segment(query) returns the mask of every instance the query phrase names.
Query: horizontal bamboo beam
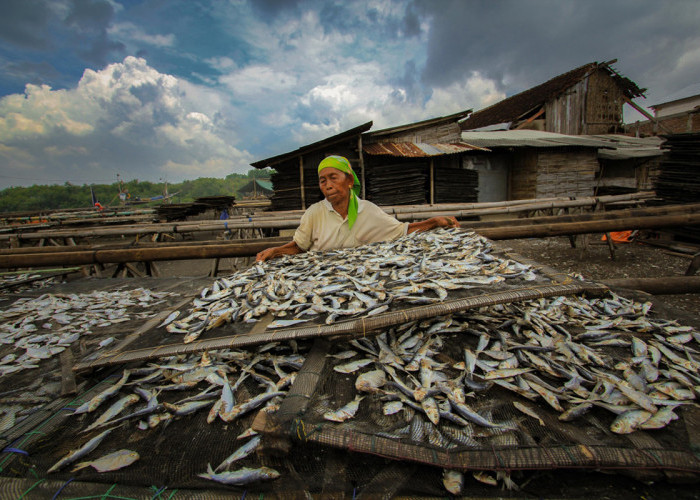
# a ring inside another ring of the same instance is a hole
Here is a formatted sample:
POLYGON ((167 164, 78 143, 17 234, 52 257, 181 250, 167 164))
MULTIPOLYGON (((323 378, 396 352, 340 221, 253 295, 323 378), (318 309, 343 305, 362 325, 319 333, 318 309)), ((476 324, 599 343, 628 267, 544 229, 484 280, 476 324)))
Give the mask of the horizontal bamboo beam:
POLYGON ((274 243, 266 239, 256 239, 244 244, 233 244, 174 246, 155 248, 142 248, 65 252, 38 254, 25 254, 3 255, 0 259, 0 268, 39 267, 59 265, 83 265, 153 261, 201 259, 210 258, 225 258, 253 256, 264 249, 291 241, 291 238, 275 238, 274 243))
MULTIPOLYGON (((23 253, 3 255, 0 261, 0 268, 41 267, 56 265, 87 265, 101 263, 121 263, 139 261, 179 260, 211 258, 253 256, 264 249, 291 241, 291 238, 279 237, 274 239, 263 238, 240 243, 230 244, 225 243, 206 245, 195 244, 183 246, 170 246, 151 248, 110 249, 57 252, 51 253, 23 253)), ((638 229, 654 229, 678 226, 690 226, 700 224, 700 213, 642 216, 619 219, 609 219, 586 221, 485 228, 478 229, 475 231, 485 237, 495 240, 544 237, 638 229)))
POLYGON ((585 293, 596 295, 604 294, 609 290, 601 284, 580 282, 568 284, 546 285, 524 288, 519 288, 447 301, 440 303, 383 313, 370 317, 364 317, 331 325, 317 325, 295 328, 271 330, 256 334, 242 334, 208 340, 201 339, 188 344, 173 344, 122 352, 104 354, 98 360, 80 362, 73 367, 73 371, 78 373, 101 367, 176 355, 197 353, 209 350, 240 348, 284 340, 344 336, 374 332, 409 321, 429 318, 490 305, 509 303, 555 296, 567 296, 585 293))
MULTIPOLYGON (((235 229, 286 229, 298 227, 303 211, 293 211, 282 214, 274 212, 244 216, 235 216, 227 220, 194 221, 171 223, 155 223, 98 228, 87 228, 81 229, 33 231, 0 234, 0 242, 16 238, 20 240, 34 240, 45 238, 87 237, 156 234, 154 233, 181 233, 211 231, 223 231, 235 229)), ((487 215, 557 208, 591 206, 601 203, 631 199, 647 198, 654 195, 650 192, 602 197, 589 197, 578 199, 550 199, 516 200, 505 202, 496 202, 461 204, 452 204, 388 207, 382 207, 385 212, 395 215, 399 220, 414 221, 440 215, 454 215, 459 218, 466 218, 487 215)))
POLYGON ((700 203, 696 204, 668 205, 655 207, 635 208, 622 209, 610 211, 589 212, 578 214, 570 214, 536 217, 529 217, 514 219, 505 219, 481 221, 467 221, 461 225, 475 230, 483 228, 496 227, 526 226, 540 224, 567 222, 577 222, 601 220, 623 219, 633 217, 641 217, 655 215, 665 215, 689 213, 700 213, 700 203))
POLYGON ((694 293, 700 293, 700 276, 670 276, 672 277, 650 278, 632 278, 610 279, 601 282, 610 287, 618 287, 639 290, 655 295, 664 295, 694 293))
MULTIPOLYGON (((87 245, 63 246, 38 246, 14 248, 4 248, 0 249, 0 256, 5 255, 32 254, 59 253, 82 251, 115 250, 128 249, 143 249, 175 247, 210 246, 215 245, 230 244, 237 245, 249 243, 255 239, 236 239, 234 240, 213 240, 158 242, 145 241, 133 243, 108 243, 87 245)), ((263 240, 272 245, 276 243, 281 244, 288 242, 290 237, 272 237, 256 240, 263 240)))
POLYGON ((655 229, 671 227, 700 225, 700 213, 690 213, 692 214, 669 215, 636 217, 622 219, 586 221, 582 222, 545 224, 535 225, 488 228, 478 229, 476 232, 487 238, 497 240, 556 236, 605 232, 638 229, 655 229))

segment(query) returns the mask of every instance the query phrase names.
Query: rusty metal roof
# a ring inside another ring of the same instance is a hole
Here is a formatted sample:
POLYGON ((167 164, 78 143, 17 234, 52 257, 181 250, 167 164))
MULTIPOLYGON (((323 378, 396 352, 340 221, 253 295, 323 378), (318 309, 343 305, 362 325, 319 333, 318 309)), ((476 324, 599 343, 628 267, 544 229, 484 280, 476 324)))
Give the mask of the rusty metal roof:
POLYGON ((399 157, 427 157, 458 154, 473 151, 489 151, 489 149, 471 145, 463 142, 451 143, 423 143, 403 142, 399 143, 393 142, 380 142, 382 143, 363 144, 363 152, 369 155, 381 155, 399 157))

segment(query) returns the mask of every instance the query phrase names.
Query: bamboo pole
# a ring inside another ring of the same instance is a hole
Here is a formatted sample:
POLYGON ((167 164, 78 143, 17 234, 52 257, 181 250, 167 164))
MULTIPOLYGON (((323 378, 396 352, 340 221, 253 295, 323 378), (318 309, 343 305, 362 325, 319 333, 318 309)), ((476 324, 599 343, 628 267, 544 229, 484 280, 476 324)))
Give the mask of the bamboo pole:
MULTIPOLYGON (((176 260, 227 257, 253 256, 264 249, 290 241, 292 238, 275 238, 273 242, 269 239, 259 239, 237 244, 167 246, 151 248, 107 249, 98 250, 50 253, 20 253, 4 255, 0 261, 0 267, 9 268, 60 265, 81 265, 101 263, 121 263, 137 261, 176 260)), ((567 222, 504 227, 482 228, 476 231, 483 236, 495 240, 596 233, 624 230, 661 228, 677 226, 690 226, 700 224, 700 212, 686 214, 652 215, 615 219, 606 219, 577 222, 567 222)))
MULTIPOLYGON (((160 224, 148 224, 101 228, 96 228, 26 232, 15 234, 0 234, 0 241, 6 241, 13 237, 17 237, 22 240, 34 240, 44 238, 81 237, 113 236, 161 233, 179 233, 213 231, 222 231, 230 229, 287 228, 297 228, 303 211, 299 214, 281 218, 262 216, 251 216, 238 219, 170 223, 160 224)), ((447 204, 430 207, 423 206, 408 213, 404 213, 404 207, 384 207, 385 212, 396 215, 399 220, 420 220, 440 215, 454 215, 459 218, 474 217, 484 215, 521 212, 549 208, 558 208, 578 206, 587 206, 601 202, 602 198, 591 198, 554 201, 524 200, 527 203, 513 202, 505 202, 495 206, 491 203, 485 204, 447 204), (457 206, 478 208, 454 210, 457 206)))
MULTIPOLYGON (((154 242, 123 243, 68 246, 59 246, 27 247, 5 249, 0 249, 0 255, 29 254, 58 253, 81 251, 114 250, 125 249, 157 248, 222 245, 222 240, 201 240, 202 241, 154 242)), ((289 241, 289 237, 273 237, 264 239, 271 244, 277 243, 282 244, 289 241)), ((244 244, 250 242, 252 239, 237 239, 233 240, 227 240, 225 244, 244 244)))
POLYGON ((291 238, 276 238, 272 245, 267 239, 253 240, 244 244, 195 245, 175 247, 147 248, 65 252, 41 254, 17 254, 3 256, 0 262, 0 268, 40 267, 58 265, 80 265, 150 261, 202 259, 206 258, 254 256, 259 252, 267 248, 291 241, 291 238))
POLYGON ((663 295, 693 293, 700 293, 700 276, 669 276, 671 277, 651 278, 636 278, 612 279, 604 280, 602 283, 610 287, 618 287, 639 290, 656 295, 663 295))
POLYGON ((638 217, 616 220, 600 220, 570 223, 563 223, 545 224, 530 226, 520 226, 496 228, 484 228, 476 231, 484 237, 496 240, 556 236, 576 234, 599 233, 614 231, 637 229, 648 229, 696 225, 700 224, 700 212, 690 214, 670 215, 638 217))
POLYGON ((670 205, 655 207, 623 209, 606 212, 593 212, 577 214, 571 214, 513 219, 506 219, 483 221, 470 221, 463 223, 463 226, 475 229, 494 227, 506 227, 565 222, 577 222, 608 219, 619 219, 652 215, 666 215, 686 213, 700 212, 700 204, 691 204, 687 205, 670 205))
POLYGON ((328 338, 343 335, 361 334, 378 331, 403 323, 457 312, 489 305, 502 304, 555 296, 565 296, 586 293, 595 295, 605 293, 608 289, 598 283, 580 283, 545 285, 537 287, 520 288, 452 300, 441 303, 388 312, 371 317, 364 317, 331 325, 316 325, 307 327, 273 330, 253 335, 243 334, 206 340, 201 340, 188 344, 174 344, 104 355, 99 360, 77 363, 72 370, 78 373, 96 368, 134 361, 140 361, 176 355, 202 352, 208 350, 239 348, 284 340, 301 339, 320 337, 328 338))

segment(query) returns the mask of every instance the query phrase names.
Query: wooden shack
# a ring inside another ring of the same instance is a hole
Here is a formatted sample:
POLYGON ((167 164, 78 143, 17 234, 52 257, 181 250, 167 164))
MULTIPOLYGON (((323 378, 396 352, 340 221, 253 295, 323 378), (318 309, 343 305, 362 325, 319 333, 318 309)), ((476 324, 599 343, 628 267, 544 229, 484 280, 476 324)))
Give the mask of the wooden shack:
POLYGON ((598 158, 600 165, 599 173, 596 178, 595 192, 596 196, 623 194, 632 192, 654 190, 660 173, 660 169, 664 154, 662 147, 665 140, 659 137, 636 138, 617 134, 611 135, 597 135, 592 137, 605 141, 612 147, 598 149, 598 158))
POLYGON ((632 81, 622 76, 611 66, 616 60, 602 63, 595 62, 584 65, 474 113, 466 120, 461 123, 462 130, 475 130, 498 125, 507 130, 522 129, 530 129, 572 135, 624 133, 623 114, 623 104, 628 104, 636 109, 641 110, 632 100, 637 97, 643 96, 646 89, 641 89, 632 81))
POLYGON ((253 167, 261 169, 269 167, 275 170, 271 178, 274 193, 271 197, 270 211, 282 211, 304 209, 323 198, 318 185, 317 167, 321 160, 329 155, 340 155, 347 158, 356 170, 361 182, 365 186, 365 174, 361 152, 362 133, 370 129, 372 125, 371 121, 362 125, 328 138, 302 147, 296 150, 252 163, 253 167))
POLYGON ((250 164, 256 168, 272 167, 275 171, 271 178, 274 190, 270 210, 277 211, 304 209, 323 198, 318 185, 317 165, 326 156, 336 154, 348 157, 362 185, 361 197, 380 205, 396 205, 477 201, 478 172, 466 167, 462 159, 467 154, 475 151, 488 152, 483 148, 461 142, 459 121, 467 117, 472 110, 466 110, 455 114, 369 133, 371 122, 290 152, 250 164))
POLYGON ((488 155, 473 153, 464 159, 467 167, 478 171, 479 185, 479 202, 496 201, 536 198, 593 196, 596 184, 596 176, 599 171, 598 152, 600 148, 613 147, 601 139, 529 130, 509 130, 484 132, 462 132, 462 138, 464 142, 492 150, 488 155))
POLYGON ((476 202, 478 198, 478 172, 465 167, 464 157, 475 151, 488 152, 488 150, 463 142, 459 122, 471 114, 471 109, 455 114, 391 128, 364 133, 362 147, 367 176, 366 198, 379 205, 454 203, 465 203, 476 202))

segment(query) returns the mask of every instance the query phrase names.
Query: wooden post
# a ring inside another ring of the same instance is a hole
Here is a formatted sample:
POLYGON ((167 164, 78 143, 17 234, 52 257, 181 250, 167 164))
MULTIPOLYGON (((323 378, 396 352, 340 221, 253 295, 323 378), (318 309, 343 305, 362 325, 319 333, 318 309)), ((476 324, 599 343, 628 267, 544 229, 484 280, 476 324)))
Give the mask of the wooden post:
POLYGON ((216 277, 218 273, 220 258, 216 257, 218 258, 213 259, 213 262, 212 267, 210 271, 209 276, 214 277, 216 277))
POLYGON ((605 237, 609 248, 611 259, 611 260, 615 260, 615 246, 611 236, 610 232, 605 232, 605 237))
POLYGON ((434 193, 435 189, 434 188, 434 161, 431 157, 430 164, 430 204, 433 205, 435 204, 434 193))
POLYGON ((300 154, 299 159, 300 184, 301 202, 301 207, 304 211, 306 208, 305 198, 304 177, 303 158, 300 154))
POLYGON ((365 171, 364 162, 363 158, 362 141, 362 136, 358 134, 358 151, 359 161, 361 188, 361 198, 366 200, 366 192, 365 171))
POLYGON ((695 254, 688 268, 685 273, 685 276, 692 276, 697 272, 700 267, 700 252, 695 254))

